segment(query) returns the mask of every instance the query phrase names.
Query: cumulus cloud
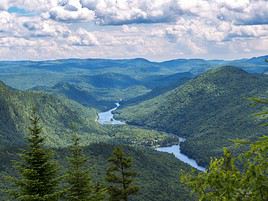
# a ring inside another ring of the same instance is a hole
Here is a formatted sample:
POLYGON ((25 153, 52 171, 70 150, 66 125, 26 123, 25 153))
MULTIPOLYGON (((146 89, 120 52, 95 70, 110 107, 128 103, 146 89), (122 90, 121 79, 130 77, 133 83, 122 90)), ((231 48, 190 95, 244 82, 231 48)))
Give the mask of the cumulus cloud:
POLYGON ((106 25, 117 25, 137 23, 155 23, 166 22, 175 20, 174 16, 176 16, 177 11, 174 7, 175 3, 175 0, 123 0, 119 1, 115 0, 81 0, 81 4, 85 7, 91 10, 95 11, 96 19, 99 24, 106 25))
POLYGON ((67 26, 58 24, 52 21, 40 21, 35 20, 35 21, 32 20, 28 21, 29 20, 22 22, 23 27, 29 31, 24 33, 28 34, 33 37, 67 37, 71 32, 67 26))
POLYGON ((217 12, 219 17, 224 20, 232 21, 236 24, 253 25, 264 24, 268 24, 268 14, 267 10, 268 8, 268 4, 267 0, 246 0, 226 1, 228 0, 222 1, 220 0, 217 4, 219 8, 217 12))
POLYGON ((79 46, 94 46, 99 44, 98 40, 94 34, 89 32, 84 29, 82 29, 80 28, 79 30, 69 36, 67 39, 72 45, 79 46))
POLYGON ((6 55, 15 49, 24 53, 22 57, 30 53, 34 57, 46 58, 50 55, 52 57, 74 57, 125 57, 169 58, 190 56, 194 57, 221 56, 226 57, 243 53, 248 54, 266 53, 267 49, 268 31, 268 4, 267 0, 163 0, 33 0, 0 0, 0 34, 1 56, 6 55), (18 11, 9 12, 10 7, 16 8, 32 14, 24 15, 18 11))
POLYGON ((73 22, 85 21, 92 21, 95 17, 95 12, 83 7, 81 5, 79 0, 63 0, 59 2, 58 6, 51 8, 47 14, 43 16, 46 16, 52 19, 59 21, 73 22))

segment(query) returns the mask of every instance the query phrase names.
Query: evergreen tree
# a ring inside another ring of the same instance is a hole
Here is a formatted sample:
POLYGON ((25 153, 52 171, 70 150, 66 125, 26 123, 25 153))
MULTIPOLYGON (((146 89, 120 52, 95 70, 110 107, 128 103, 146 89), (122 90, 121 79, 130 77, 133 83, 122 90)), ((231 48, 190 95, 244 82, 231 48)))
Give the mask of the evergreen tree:
POLYGON ((106 179, 110 184, 108 191, 110 196, 109 200, 112 201, 128 201, 129 196, 136 194, 138 192, 139 188, 133 184, 134 178, 137 174, 131 170, 132 164, 131 158, 127 157, 121 148, 117 147, 115 148, 114 148, 112 156, 108 160, 110 164, 107 170, 106 179))
POLYGON ((87 160, 83 153, 82 149, 79 143, 79 139, 76 135, 73 140, 73 144, 70 149, 70 156, 68 159, 69 164, 67 173, 66 177, 67 183, 67 197, 66 197, 68 201, 88 201, 93 199, 91 199, 93 187, 89 173, 86 167, 86 164, 87 160))
POLYGON ((92 197, 94 201, 104 201, 106 197, 107 191, 107 189, 100 184, 98 183, 94 186, 93 191, 93 195, 92 197))
MULTIPOLYGON (((245 145, 250 146, 248 150, 238 156, 234 157, 228 149, 224 149, 224 156, 218 159, 212 160, 208 169, 205 173, 194 174, 184 173, 181 177, 181 181, 190 187, 193 192, 197 194, 200 201, 267 201, 268 199, 268 136, 263 136, 253 143, 242 140, 236 140, 235 142, 240 145, 245 145)), ((260 98, 254 98, 253 100, 258 103, 268 105, 268 99, 260 98)), ((258 114, 258 116, 267 116, 268 112, 265 111, 258 114)), ((267 123, 263 124, 267 126, 267 123)))
POLYGON ((73 139, 73 144, 70 149, 70 156, 69 159, 68 157, 69 165, 66 177, 67 183, 67 188, 66 199, 69 201, 99 201, 104 200, 105 195, 105 191, 102 187, 93 185, 91 179, 90 174, 88 170, 87 164, 87 160, 80 145, 78 136, 75 135, 73 139))
POLYGON ((18 172, 18 178, 12 177, 9 178, 12 182, 14 188, 9 189, 8 192, 12 197, 14 201, 14 199, 20 201, 58 201, 62 191, 58 190, 60 177, 58 177, 58 167, 56 162, 52 158, 52 152, 44 146, 44 139, 41 135, 42 129, 39 125, 40 119, 34 111, 30 119, 31 121, 31 125, 29 128, 29 135, 26 139, 28 144, 26 149, 19 155, 21 160, 15 163, 15 167, 18 172))

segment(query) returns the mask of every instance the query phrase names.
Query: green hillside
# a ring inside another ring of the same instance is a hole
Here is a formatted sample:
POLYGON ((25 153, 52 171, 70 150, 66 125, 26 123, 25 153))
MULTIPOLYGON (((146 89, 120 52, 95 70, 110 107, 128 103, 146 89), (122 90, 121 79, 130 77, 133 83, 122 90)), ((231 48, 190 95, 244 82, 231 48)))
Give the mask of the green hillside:
POLYGON ((124 126, 116 126, 116 129, 112 129, 108 126, 101 126, 96 122, 97 114, 95 110, 91 108, 82 106, 76 102, 70 100, 63 97, 55 96, 39 92, 26 92, 13 89, 1 83, 0 84, 0 137, 0 143, 1 147, 7 146, 18 145, 22 144, 25 134, 28 132, 29 118, 33 108, 37 108, 37 112, 40 116, 44 134, 46 137, 47 144, 54 147, 63 147, 68 145, 71 139, 71 133, 70 126, 74 124, 78 133, 81 135, 82 141, 85 145, 87 145, 93 142, 103 142, 118 141, 118 143, 123 143, 139 145, 154 145, 172 141, 176 141, 174 137, 171 137, 166 134, 155 131, 149 131, 139 128, 124 126))
MULTIPOLYGON (((133 158, 134 169, 138 174, 136 181, 139 185, 141 189, 137 196, 133 197, 132 201, 189 201, 193 200, 189 190, 179 182, 179 174, 182 170, 186 171, 190 170, 190 167, 182 163, 173 156, 169 154, 159 152, 149 149, 134 147, 123 146, 126 153, 133 158)), ((96 182, 105 183, 105 172, 108 165, 107 160, 111 155, 114 145, 101 143, 99 144, 93 144, 85 148, 85 152, 89 160, 89 166, 92 173, 92 179, 96 182)), ((11 159, 15 160, 17 156, 15 155, 16 149, 12 148, 4 151, 1 150, 0 155, 3 159, 0 163, 0 175, 7 171, 12 173, 11 164, 11 159)), ((58 160, 60 161, 62 167, 66 166, 66 162, 65 158, 68 152, 65 148, 56 150, 58 160)), ((5 200, 2 195, 0 190, 0 200, 5 200)), ((1 188, 1 181, 0 186, 1 188)))
POLYGON ((104 111, 114 107, 115 103, 121 101, 123 105, 130 104, 135 104, 145 100, 149 99, 169 90, 174 88, 180 85, 193 77, 192 73, 178 73, 166 76, 167 75, 149 76, 144 79, 138 80, 126 75, 115 73, 105 73, 101 74, 88 76, 82 76, 61 82, 58 83, 52 87, 45 86, 32 88, 31 90, 38 91, 44 91, 53 94, 61 95, 77 102, 85 106, 92 107, 102 111, 104 111))
POLYGON ((229 139, 240 138, 254 138, 265 133, 264 128, 260 127, 259 122, 253 114, 259 109, 251 106, 248 98, 256 96, 268 96, 268 76, 247 73, 240 69, 232 67, 223 67, 211 70, 179 87, 164 94, 135 106, 128 107, 118 111, 117 116, 127 121, 128 123, 173 133, 179 136, 188 138, 186 142, 182 144, 182 150, 202 163, 208 163, 211 156, 216 156, 220 155, 223 146, 231 146, 229 139))
MULTIPOLYGON (((96 121, 96 110, 88 108, 68 99, 39 92, 26 92, 13 89, 0 82, 0 132, 1 136, 0 143, 0 189, 2 184, 2 180, 1 175, 8 173, 14 174, 14 170, 11 167, 11 161, 17 159, 17 155, 23 146, 26 133, 32 108, 35 107, 40 116, 47 145, 54 147, 58 159, 64 168, 66 164, 65 157, 67 152, 66 148, 69 144, 73 134, 69 128, 70 124, 74 124, 81 137, 81 141, 86 147, 86 154, 89 158, 94 180, 100 182, 104 182, 107 160, 110 155, 115 144, 126 144, 131 146, 123 145, 127 153, 134 158, 135 169, 138 173, 137 183, 141 186, 141 191, 133 201, 169 201, 166 199, 177 200, 191 200, 191 196, 188 190, 178 181, 179 170, 186 170, 190 167, 177 160, 173 155, 158 152, 146 147, 156 145, 174 143, 178 139, 164 133, 127 125, 117 126, 101 126, 96 121)), ((0 200, 6 200, 1 191, 0 193, 0 200)))
POLYGON ((83 105, 88 107, 92 107, 102 111, 105 111, 115 106, 115 102, 119 102, 122 99, 126 100, 134 98, 134 97, 143 95, 151 91, 144 86, 138 85, 125 88, 97 88, 85 82, 73 83, 61 82, 52 87, 35 87, 30 91, 39 91, 48 93, 53 94, 61 95, 77 102, 83 105))

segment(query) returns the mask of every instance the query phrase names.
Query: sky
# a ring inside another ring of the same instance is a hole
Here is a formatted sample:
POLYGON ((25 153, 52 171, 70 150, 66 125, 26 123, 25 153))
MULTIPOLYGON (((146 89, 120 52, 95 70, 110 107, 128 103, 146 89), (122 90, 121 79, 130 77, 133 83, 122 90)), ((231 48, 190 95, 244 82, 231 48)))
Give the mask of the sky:
POLYGON ((268 0, 0 0, 0 60, 44 60, 68 58, 143 58, 158 61, 181 58, 229 59, 268 55, 268 0))

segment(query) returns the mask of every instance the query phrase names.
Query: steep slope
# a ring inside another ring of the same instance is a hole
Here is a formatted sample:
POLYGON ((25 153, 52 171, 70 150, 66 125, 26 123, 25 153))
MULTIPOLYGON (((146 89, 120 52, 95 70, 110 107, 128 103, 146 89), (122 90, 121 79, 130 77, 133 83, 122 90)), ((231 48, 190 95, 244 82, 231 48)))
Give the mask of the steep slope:
POLYGON ((96 122, 97 114, 95 110, 91 108, 82 106, 76 102, 70 100, 63 97, 55 96, 39 92, 31 92, 19 91, 8 87, 0 82, 0 147, 21 145, 22 143, 23 145, 24 137, 28 131, 29 119, 32 109, 36 108, 37 112, 41 119, 41 123, 43 127, 44 134, 47 139, 47 145, 55 147, 64 147, 68 145, 72 137, 71 125, 75 125, 75 131, 81 135, 82 141, 85 145, 95 142, 106 142, 117 141, 123 143, 141 145, 153 145, 153 142, 157 139, 159 143, 172 141, 175 138, 170 138, 167 134, 151 131, 147 131, 140 128, 136 128, 127 126, 120 126, 114 130, 107 126, 101 126, 96 122))
MULTIPOLYGON (((94 86, 86 82, 75 82, 77 83, 69 82, 61 82, 52 87, 35 87, 30 90, 35 91, 47 92, 52 94, 61 95, 77 102, 85 106, 92 107, 102 111, 105 111, 115 107, 115 103, 122 100, 126 100, 131 99, 137 96, 141 96, 151 91, 151 90, 141 85, 135 85, 127 87, 121 88, 114 87, 114 88, 107 87, 103 87, 99 88, 94 86)), ((100 80, 99 82, 105 83, 105 80, 100 80)))
POLYGON ((194 75, 190 73, 178 73, 174 74, 165 76, 164 75, 160 76, 151 76, 147 78, 142 80, 141 83, 145 86, 151 89, 151 91, 143 95, 137 96, 133 98, 127 100, 123 100, 121 103, 122 107, 124 107, 137 104, 143 101, 151 99, 175 88, 178 87, 194 77, 194 75))
POLYGON ((61 146, 68 143, 70 131, 69 128, 72 123, 78 125, 78 129, 81 134, 89 137, 89 134, 94 139, 98 135, 104 133, 104 131, 95 121, 96 117, 96 113, 94 109, 84 107, 70 100, 41 93, 24 92, 12 89, 1 83, 0 88, 0 103, 1 101, 0 110, 1 112, 0 123, 1 143, 5 144, 19 144, 23 142, 23 137, 27 131, 27 128, 29 124, 29 117, 33 108, 36 108, 37 112, 40 116, 41 120, 48 143, 53 146, 61 146))
POLYGON ((98 93, 101 93, 101 91, 105 93, 104 90, 99 89, 99 91, 98 91, 93 87, 86 85, 75 84, 63 82, 61 82, 52 87, 37 87, 30 89, 33 91, 41 91, 53 94, 61 95, 64 96, 81 104, 88 107, 92 107, 101 110, 107 110, 110 108, 114 107, 116 100, 105 100, 103 95, 102 97, 98 96, 98 93))
POLYGON ((231 146, 229 139, 240 138, 253 138, 258 135, 265 134, 264 128, 258 126, 259 123, 253 113, 259 111, 257 107, 251 107, 247 98, 255 96, 268 96, 268 76, 262 75, 250 74, 240 69, 232 67, 222 67, 220 68, 211 70, 207 72, 179 87, 169 92, 150 100, 144 102, 136 106, 129 107, 118 111, 119 117, 127 121, 128 123, 152 128, 176 134, 180 136, 187 137, 187 141, 181 145, 183 150, 198 160, 202 163, 207 163, 211 156, 216 156, 220 154, 223 146, 231 146))
MULTIPOLYGON (((140 187, 140 191, 137 196, 133 197, 132 201, 185 201, 185 200, 189 201, 193 200, 189 190, 182 184, 180 182, 178 177, 182 170, 189 171, 190 167, 176 159, 175 157, 170 154, 158 152, 150 149, 146 149, 139 147, 122 146, 124 150, 133 160, 134 170, 139 174, 135 181, 140 187)), ((92 174, 92 179, 96 182, 105 183, 105 173, 108 165, 107 161, 112 152, 114 145, 99 143, 100 144, 95 144, 85 147, 85 153, 89 161, 89 169, 92 174)), ((2 151, 0 147, 0 158, 2 159, 0 162, 0 189, 1 187, 1 173, 8 172, 12 172, 11 161, 17 159, 16 151, 18 152, 17 148, 2 151)), ((56 152, 57 158, 60 162, 62 168, 66 167, 66 159, 68 151, 64 148, 55 150, 56 152)), ((0 191, 0 200, 6 200, 2 191, 0 191)))
POLYGON ((170 75, 166 75, 150 76, 144 79, 140 80, 136 80, 128 76, 122 74, 114 73, 106 73, 102 74, 88 76, 81 76, 81 79, 75 81, 71 80, 64 82, 58 82, 55 86, 51 87, 35 87, 30 90, 37 91, 43 91, 48 92, 53 94, 62 95, 70 99, 74 100, 83 105, 95 108, 104 111, 112 108, 115 106, 115 102, 121 102, 124 104, 135 104, 148 99, 156 96, 164 92, 174 88, 180 85, 193 77, 192 73, 178 73, 170 75))

